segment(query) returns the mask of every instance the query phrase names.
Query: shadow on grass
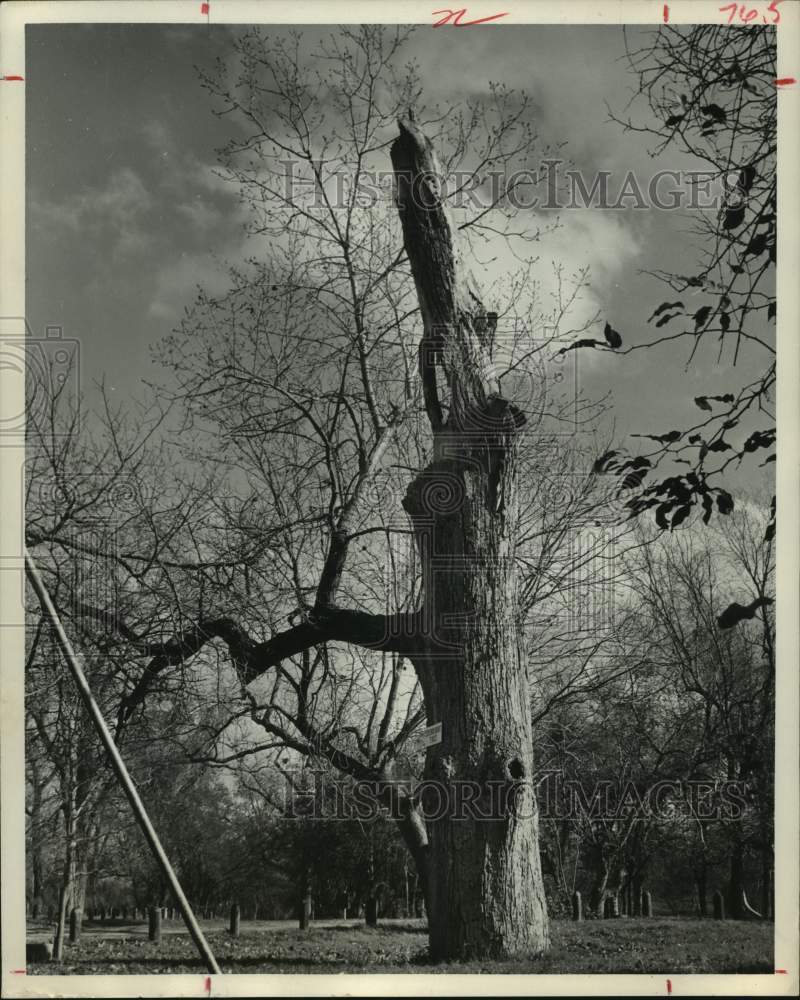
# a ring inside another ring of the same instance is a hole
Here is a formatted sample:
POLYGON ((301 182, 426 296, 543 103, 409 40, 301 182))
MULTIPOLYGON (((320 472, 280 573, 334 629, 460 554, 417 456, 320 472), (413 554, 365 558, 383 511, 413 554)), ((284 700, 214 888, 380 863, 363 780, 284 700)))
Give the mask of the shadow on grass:
POLYGON ((344 932, 351 933, 355 931, 370 934, 380 933, 427 934, 428 930, 427 924, 420 924, 411 922, 405 923, 380 923, 375 927, 370 927, 362 922, 355 922, 351 924, 314 927, 313 923, 310 929, 312 933, 316 930, 322 933, 339 933, 344 932))
MULTIPOLYGON (((357 971, 368 966, 372 970, 379 971, 382 965, 399 966, 406 964, 400 957, 384 963, 372 959, 364 963, 345 957, 335 959, 328 957, 316 959, 311 956, 245 956, 230 958, 217 955, 217 960, 224 973, 231 974, 246 968, 306 968, 343 970, 350 969, 357 971)), ((123 974, 134 974, 139 969, 169 974, 187 971, 193 973, 206 971, 203 963, 199 959, 194 962, 183 958, 172 960, 162 957, 149 957, 143 956, 125 960, 113 957, 100 957, 87 959, 83 962, 67 963, 72 975, 95 975, 95 970, 110 967, 129 966, 123 974), (85 972, 80 969, 81 964, 88 968, 85 972)), ((30 964, 27 970, 29 974, 59 974, 52 964, 30 964)))
POLYGON ((330 958, 319 959, 309 956, 280 957, 274 956, 244 956, 233 959, 220 959, 221 965, 233 972, 242 968, 253 967, 306 967, 328 969, 351 969, 356 970, 369 966, 370 970, 380 971, 381 966, 396 966, 405 964, 401 957, 397 957, 390 961, 380 962, 372 958, 368 961, 361 963, 352 957, 330 958))

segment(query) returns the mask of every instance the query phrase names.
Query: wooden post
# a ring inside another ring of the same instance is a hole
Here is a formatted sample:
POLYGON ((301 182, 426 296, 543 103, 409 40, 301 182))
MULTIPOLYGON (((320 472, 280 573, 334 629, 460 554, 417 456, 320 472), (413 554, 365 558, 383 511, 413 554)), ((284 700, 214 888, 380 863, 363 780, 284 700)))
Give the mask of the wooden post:
POLYGON ((300 899, 300 905, 299 926, 301 930, 308 930, 310 925, 312 899, 309 892, 300 899))
POLYGON ((238 938, 240 934, 240 908, 238 903, 234 903, 231 908, 230 917, 230 933, 233 937, 238 938))
POLYGON ((583 918, 581 893, 578 891, 574 891, 572 898, 572 917, 573 921, 581 921, 583 918))
POLYGON ((367 898, 365 906, 365 920, 366 926, 373 927, 377 927, 378 921, 378 901, 376 896, 371 896, 367 898))
POLYGON ((148 932, 150 941, 159 944, 161 940, 161 921, 162 919, 161 908, 154 906, 149 907, 149 927, 148 932))
POLYGON ((652 899, 650 891, 642 891, 642 916, 648 918, 652 916, 652 899))
POLYGON ((725 907, 724 898, 721 892, 718 890, 713 893, 713 909, 714 919, 722 920, 725 919, 725 907))
POLYGON ((82 919, 82 911, 77 908, 72 908, 70 915, 70 928, 69 939, 71 944, 76 944, 80 942, 82 919))

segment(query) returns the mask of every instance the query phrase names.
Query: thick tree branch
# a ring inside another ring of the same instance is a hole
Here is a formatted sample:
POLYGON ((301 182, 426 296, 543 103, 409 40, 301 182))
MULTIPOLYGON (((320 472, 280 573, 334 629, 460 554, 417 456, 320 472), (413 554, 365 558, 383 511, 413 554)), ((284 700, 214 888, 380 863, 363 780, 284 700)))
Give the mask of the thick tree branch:
POLYGON ((241 683, 246 686, 287 658, 327 641, 343 641, 374 650, 410 654, 418 649, 419 614, 375 615, 351 609, 329 608, 310 610, 307 621, 261 642, 252 639, 234 619, 223 617, 203 620, 162 641, 153 641, 137 633, 118 615, 83 604, 77 607, 78 614, 92 617, 130 642, 139 654, 152 657, 132 693, 125 698, 118 718, 118 734, 135 707, 143 701, 152 683, 160 673, 193 657, 211 640, 220 639, 226 643, 241 683))

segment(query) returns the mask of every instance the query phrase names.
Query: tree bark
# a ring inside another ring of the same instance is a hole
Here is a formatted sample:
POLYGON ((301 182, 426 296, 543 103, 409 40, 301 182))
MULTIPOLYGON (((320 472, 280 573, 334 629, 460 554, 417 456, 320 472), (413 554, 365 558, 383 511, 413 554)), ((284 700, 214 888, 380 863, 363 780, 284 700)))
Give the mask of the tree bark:
POLYGON ((30 774, 29 783, 31 791, 31 797, 30 813, 31 821, 30 828, 32 833, 28 846, 28 853, 31 860, 31 888, 30 892, 31 908, 31 914, 34 919, 38 918, 42 907, 44 888, 44 869, 42 843, 40 828, 42 812, 42 797, 43 787, 38 764, 35 755, 29 755, 28 762, 30 774))
POLYGON ((74 796, 74 788, 71 788, 63 800, 65 832, 65 853, 62 884, 59 893, 58 917, 54 938, 53 951, 54 961, 62 961, 64 940, 67 932, 67 921, 72 904, 75 881, 75 858, 76 824, 74 796))
POLYGON ((734 919, 743 919, 745 915, 745 909, 743 903, 744 879, 744 847, 737 837, 732 846, 730 860, 728 892, 728 909, 730 916, 734 919))
POLYGON ((705 864, 702 867, 697 869, 695 877, 698 899, 698 913, 701 918, 707 917, 708 913, 707 890, 707 878, 705 864))
POLYGON ((442 722, 442 742, 427 752, 426 780, 432 801, 428 814, 427 902, 431 957, 444 960, 538 954, 549 946, 549 932, 539 854, 537 810, 533 787, 532 733, 527 672, 521 653, 513 563, 516 525, 516 442, 523 415, 500 395, 490 364, 486 315, 475 284, 460 260, 455 231, 441 198, 440 171, 430 141, 409 121, 400 121, 400 135, 390 150, 397 180, 398 209, 424 322, 419 362, 426 408, 434 436, 433 462, 410 483, 403 505, 412 518, 423 569, 424 588, 421 648, 411 655, 422 685, 429 724, 442 722), (442 374, 450 398, 446 418, 436 380, 442 374))
POLYGON ((59 891, 59 898, 57 922, 54 935, 53 950, 53 960, 56 962, 61 962, 63 958, 63 950, 66 926, 69 891, 69 886, 63 883, 59 891))
POLYGON ((638 917, 642 915, 643 878, 640 873, 633 874, 631 885, 631 908, 628 913, 633 916, 638 917))
POLYGON ((589 910, 599 918, 604 916, 604 906, 610 872, 610 864, 606 849, 605 841, 599 840, 590 845, 587 855, 592 874, 592 880, 589 898, 589 910))
POLYGON ((312 896, 311 873, 310 867, 306 866, 302 874, 299 901, 299 928, 302 930, 308 930, 310 926, 312 911, 312 896))

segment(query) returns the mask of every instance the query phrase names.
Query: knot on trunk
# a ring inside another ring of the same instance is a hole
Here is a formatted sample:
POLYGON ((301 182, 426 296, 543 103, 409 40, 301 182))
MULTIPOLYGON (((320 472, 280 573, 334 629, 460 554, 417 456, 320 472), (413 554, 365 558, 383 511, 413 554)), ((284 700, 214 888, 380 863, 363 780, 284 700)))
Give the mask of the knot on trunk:
POLYGON ((411 516, 430 517, 445 514, 453 514, 462 508, 466 494, 463 468, 456 461, 438 461, 432 463, 409 484, 405 497, 402 502, 403 507, 411 516))
POLYGON ((527 423, 523 412, 513 403, 497 393, 489 393, 481 405, 474 404, 467 408, 462 418, 463 430, 476 437, 484 443, 497 445, 506 444, 509 438, 527 423))
POLYGON ((512 781, 520 781, 525 779, 525 769, 523 763, 519 758, 515 757, 508 761, 507 762, 505 768, 507 778, 512 781))

